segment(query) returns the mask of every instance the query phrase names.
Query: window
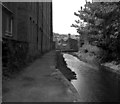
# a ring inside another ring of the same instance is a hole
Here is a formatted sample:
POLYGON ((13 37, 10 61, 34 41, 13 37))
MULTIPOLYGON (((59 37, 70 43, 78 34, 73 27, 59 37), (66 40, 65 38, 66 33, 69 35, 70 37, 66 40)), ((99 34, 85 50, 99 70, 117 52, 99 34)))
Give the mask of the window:
POLYGON ((13 25, 13 18, 11 16, 7 15, 6 14, 6 18, 5 22, 6 20, 5 29, 5 35, 10 36, 12 36, 12 31, 13 27, 12 29, 13 25))
POLYGON ((13 14, 7 7, 3 6, 2 9, 2 22, 3 30, 3 34, 6 36, 13 36, 13 14))

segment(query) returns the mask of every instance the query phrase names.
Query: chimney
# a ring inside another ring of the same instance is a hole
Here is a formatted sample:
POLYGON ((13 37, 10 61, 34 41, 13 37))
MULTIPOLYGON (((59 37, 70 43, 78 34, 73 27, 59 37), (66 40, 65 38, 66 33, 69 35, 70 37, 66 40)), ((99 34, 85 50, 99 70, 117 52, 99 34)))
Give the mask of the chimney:
POLYGON ((68 34, 68 39, 71 38, 71 34, 68 34))

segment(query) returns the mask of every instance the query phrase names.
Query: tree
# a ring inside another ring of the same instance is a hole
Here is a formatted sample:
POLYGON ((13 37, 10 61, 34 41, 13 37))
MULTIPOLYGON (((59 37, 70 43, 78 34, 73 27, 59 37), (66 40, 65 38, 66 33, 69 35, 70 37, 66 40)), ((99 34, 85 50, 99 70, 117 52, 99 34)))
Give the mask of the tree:
POLYGON ((88 42, 92 44, 95 43, 96 43, 97 46, 100 47, 110 54, 115 53, 114 57, 116 57, 117 58, 119 53, 120 53, 120 20, 120 3, 111 2, 105 3, 107 2, 96 2, 92 3, 90 2, 86 2, 85 7, 78 11, 78 13, 74 12, 75 16, 79 17, 79 20, 75 21, 76 23, 71 26, 76 28, 78 33, 81 34, 83 39, 87 39, 88 42), (84 22, 79 22, 82 21, 84 22), (84 38, 85 37, 87 38, 84 38))

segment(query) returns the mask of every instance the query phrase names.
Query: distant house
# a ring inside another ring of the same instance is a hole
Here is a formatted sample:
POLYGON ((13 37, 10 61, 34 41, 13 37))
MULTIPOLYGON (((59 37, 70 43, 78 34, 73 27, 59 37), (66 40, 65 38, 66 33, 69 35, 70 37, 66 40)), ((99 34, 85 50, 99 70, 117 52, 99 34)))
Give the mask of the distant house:
POLYGON ((64 51, 67 50, 71 49, 70 48, 69 43, 68 45, 68 40, 61 39, 60 41, 61 43, 60 49, 64 51))
POLYGON ((78 51, 78 44, 79 36, 77 35, 72 35, 68 34, 68 35, 63 34, 61 35, 60 33, 60 35, 56 33, 55 32, 53 38, 54 36, 54 41, 56 41, 56 49, 59 49, 65 51, 69 50, 67 51, 71 50, 78 51))
POLYGON ((69 38, 68 42, 69 40, 69 46, 71 50, 78 51, 78 40, 69 38))

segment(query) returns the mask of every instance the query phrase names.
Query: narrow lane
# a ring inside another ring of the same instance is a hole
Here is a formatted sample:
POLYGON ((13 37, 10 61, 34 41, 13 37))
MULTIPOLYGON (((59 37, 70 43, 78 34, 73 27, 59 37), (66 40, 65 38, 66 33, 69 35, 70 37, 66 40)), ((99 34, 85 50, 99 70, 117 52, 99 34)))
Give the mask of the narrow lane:
POLYGON ((77 90, 79 92, 81 101, 85 102, 89 101, 102 102, 109 102, 113 101, 117 102, 120 101, 120 80, 119 80, 117 75, 115 74, 99 68, 92 67, 92 65, 90 65, 81 61, 75 57, 71 55, 67 54, 64 54, 63 57, 64 57, 68 67, 77 74, 77 80, 72 80, 71 82, 77 90))
POLYGON ((24 71, 13 79, 5 81, 2 82, 4 82, 2 86, 2 102, 6 104, 6 102, 11 102, 11 104, 13 104, 13 102, 21 102, 25 104, 29 102, 33 102, 32 104, 35 102, 72 102, 77 100, 75 95, 77 92, 75 94, 69 85, 66 81, 61 73, 59 73, 59 71, 55 69, 55 58, 54 60, 55 55, 55 51, 51 51, 51 52, 45 54, 40 58, 36 60, 30 65, 24 69, 24 71))

